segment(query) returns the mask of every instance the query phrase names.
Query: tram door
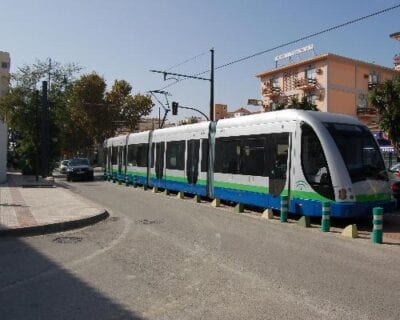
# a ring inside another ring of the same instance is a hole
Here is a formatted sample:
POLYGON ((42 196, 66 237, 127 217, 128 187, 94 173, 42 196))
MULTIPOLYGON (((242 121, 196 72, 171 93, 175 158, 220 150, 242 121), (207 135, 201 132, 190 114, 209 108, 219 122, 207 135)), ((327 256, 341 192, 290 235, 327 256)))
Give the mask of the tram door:
POLYGON ((156 152, 155 165, 156 177, 157 179, 161 179, 163 178, 164 170, 164 161, 165 143, 163 142, 157 142, 156 145, 156 152))
POLYGON ((269 193, 275 196, 280 196, 284 189, 288 175, 288 167, 290 162, 289 155, 289 133, 280 133, 278 134, 273 134, 270 139, 269 137, 268 146, 270 149, 272 156, 271 171, 269 175, 269 193))
POLYGON ((200 141, 198 140, 188 140, 187 143, 187 153, 186 168, 186 172, 187 180, 189 184, 196 184, 198 179, 199 171, 198 164, 199 166, 199 161, 200 141))

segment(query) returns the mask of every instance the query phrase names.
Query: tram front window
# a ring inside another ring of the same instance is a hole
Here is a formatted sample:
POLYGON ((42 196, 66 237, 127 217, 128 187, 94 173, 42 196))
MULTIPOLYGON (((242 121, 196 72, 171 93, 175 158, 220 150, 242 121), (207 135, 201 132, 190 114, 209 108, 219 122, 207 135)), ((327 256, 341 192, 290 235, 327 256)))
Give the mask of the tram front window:
POLYGON ((319 139, 317 135, 309 125, 304 123, 302 126, 301 155, 302 168, 306 179, 316 192, 329 199, 334 200, 334 193, 332 185, 331 178, 324 152, 319 139))
POLYGON ((325 123, 326 127, 332 136, 341 154, 349 173, 353 183, 369 179, 380 180, 387 180, 388 178, 383 160, 380 154, 379 148, 371 132, 366 128, 360 125, 356 125, 333 123, 325 123))

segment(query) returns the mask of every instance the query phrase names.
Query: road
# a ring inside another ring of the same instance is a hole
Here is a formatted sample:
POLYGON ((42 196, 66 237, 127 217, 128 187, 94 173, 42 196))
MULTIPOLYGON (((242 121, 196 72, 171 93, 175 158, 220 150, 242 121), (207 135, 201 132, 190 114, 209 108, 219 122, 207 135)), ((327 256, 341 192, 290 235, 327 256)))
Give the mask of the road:
POLYGON ((174 197, 101 181, 68 184, 63 182, 72 191, 95 202, 109 210, 111 216, 108 220, 83 229, 50 235, 16 239, 2 239, 0 243, 0 312, 2 320, 7 319, 400 319, 400 245, 374 245, 364 239, 347 239, 336 233, 323 234, 317 229, 303 229, 293 224, 282 224, 277 221, 264 221, 235 213, 230 209, 212 208, 209 203, 198 204, 189 199, 179 200, 174 197))

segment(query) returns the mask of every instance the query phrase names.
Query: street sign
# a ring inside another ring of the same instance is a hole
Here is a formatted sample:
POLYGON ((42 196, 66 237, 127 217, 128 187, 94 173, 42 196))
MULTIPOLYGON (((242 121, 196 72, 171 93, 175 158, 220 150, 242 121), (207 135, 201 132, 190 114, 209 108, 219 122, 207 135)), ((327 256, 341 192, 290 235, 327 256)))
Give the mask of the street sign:
POLYGON ((254 99, 248 99, 247 104, 248 105, 261 106, 262 104, 262 100, 254 99))

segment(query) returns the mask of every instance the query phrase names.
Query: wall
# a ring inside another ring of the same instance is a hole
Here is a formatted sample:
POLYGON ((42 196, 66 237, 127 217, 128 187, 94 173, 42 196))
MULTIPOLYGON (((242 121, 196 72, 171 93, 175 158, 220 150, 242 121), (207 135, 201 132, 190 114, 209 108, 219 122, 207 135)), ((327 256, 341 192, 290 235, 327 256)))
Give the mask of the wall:
POLYGON ((1 121, 0 122, 0 183, 4 183, 6 180, 6 173, 7 155, 7 151, 6 153, 7 147, 7 132, 5 124, 1 121))
MULTIPOLYGON (((6 126, 0 119, 0 183, 5 182, 6 178, 7 152, 7 131, 6 126)), ((10 75, 9 70, 10 72, 10 57, 8 52, 0 51, 0 96, 4 94, 8 91, 9 79, 10 75)))

